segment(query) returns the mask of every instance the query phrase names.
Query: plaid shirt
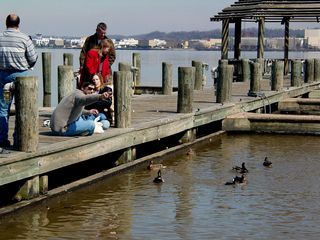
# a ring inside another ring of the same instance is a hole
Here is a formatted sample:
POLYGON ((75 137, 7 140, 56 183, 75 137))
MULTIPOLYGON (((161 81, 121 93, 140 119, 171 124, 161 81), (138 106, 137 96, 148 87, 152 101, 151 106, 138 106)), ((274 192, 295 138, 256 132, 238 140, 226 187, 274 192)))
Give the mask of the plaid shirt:
POLYGON ((30 37, 23 33, 22 33, 17 29, 9 28, 2 33, 0 33, 0 70, 19 70, 23 71, 28 69, 34 66, 37 60, 38 55, 35 50, 34 46, 30 37))

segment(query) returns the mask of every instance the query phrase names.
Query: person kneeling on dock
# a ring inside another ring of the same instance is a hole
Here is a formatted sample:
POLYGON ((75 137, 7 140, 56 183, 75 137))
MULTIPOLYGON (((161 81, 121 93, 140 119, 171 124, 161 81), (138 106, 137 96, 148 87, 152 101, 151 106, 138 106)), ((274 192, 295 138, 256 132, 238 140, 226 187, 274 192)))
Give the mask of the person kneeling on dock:
POLYGON ((85 82, 82 86, 81 90, 77 89, 69 95, 63 98, 54 111, 51 117, 50 122, 50 127, 53 133, 53 134, 63 136, 75 136, 79 135, 83 136, 92 135, 95 129, 95 121, 85 116, 92 115, 90 114, 98 115, 98 110, 96 109, 85 110, 84 107, 98 101, 108 99, 110 92, 105 92, 102 94, 92 94, 95 88, 92 83, 85 82))

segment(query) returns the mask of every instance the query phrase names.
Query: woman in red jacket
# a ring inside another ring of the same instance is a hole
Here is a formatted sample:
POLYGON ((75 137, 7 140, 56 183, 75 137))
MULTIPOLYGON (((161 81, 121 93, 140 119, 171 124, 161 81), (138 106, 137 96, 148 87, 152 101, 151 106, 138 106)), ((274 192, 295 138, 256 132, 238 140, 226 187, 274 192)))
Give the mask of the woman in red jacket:
POLYGON ((78 86, 81 86, 83 82, 90 82, 92 79, 93 75, 98 74, 102 76, 103 83, 106 83, 111 74, 111 70, 109 64, 108 56, 108 52, 111 46, 110 42, 108 42, 112 40, 107 39, 103 39, 100 43, 98 48, 96 48, 92 49, 87 52, 84 65, 81 74, 80 79, 80 83, 79 81, 78 86))

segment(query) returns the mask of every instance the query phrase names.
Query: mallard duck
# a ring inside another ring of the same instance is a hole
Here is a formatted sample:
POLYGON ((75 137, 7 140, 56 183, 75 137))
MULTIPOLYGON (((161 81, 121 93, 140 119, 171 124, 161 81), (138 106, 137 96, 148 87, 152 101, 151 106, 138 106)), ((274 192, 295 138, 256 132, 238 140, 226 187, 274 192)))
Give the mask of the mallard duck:
POLYGON ((272 166, 272 163, 269 159, 268 161, 268 157, 265 157, 263 164, 263 166, 270 167, 272 166))
POLYGON ((158 173, 157 177, 152 181, 155 183, 163 183, 164 181, 164 180, 161 175, 161 170, 159 170, 158 173))
POLYGON ((148 166, 147 167, 148 170, 159 170, 162 169, 167 167, 162 164, 154 164, 153 161, 150 161, 148 166))
POLYGON ((240 168, 239 166, 235 166, 231 169, 235 170, 240 173, 245 174, 243 173, 248 173, 248 170, 245 166, 245 162, 243 162, 240 168))

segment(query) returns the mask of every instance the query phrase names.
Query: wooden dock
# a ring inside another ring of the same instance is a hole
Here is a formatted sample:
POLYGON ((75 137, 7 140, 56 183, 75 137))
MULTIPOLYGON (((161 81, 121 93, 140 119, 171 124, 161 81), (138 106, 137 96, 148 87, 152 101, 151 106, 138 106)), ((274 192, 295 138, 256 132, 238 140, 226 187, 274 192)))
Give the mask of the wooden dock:
MULTIPOLYGON (((250 112, 259 110, 277 103, 282 100, 301 96, 319 88, 320 82, 307 83, 300 87, 289 87, 290 81, 285 81, 284 91, 270 91, 270 87, 269 80, 262 80, 261 87, 261 91, 264 97, 247 97, 249 83, 234 82, 232 85, 232 101, 224 104, 216 103, 215 91, 213 87, 202 90, 194 91, 193 112, 185 114, 177 113, 177 94, 176 92, 171 95, 134 95, 132 99, 132 123, 130 128, 111 128, 101 134, 95 134, 91 136, 81 137, 64 137, 52 136, 50 128, 42 126, 44 120, 49 119, 52 109, 48 108, 44 108, 40 109, 40 120, 38 124, 40 129, 39 140, 39 147, 38 151, 31 153, 13 151, 9 154, 0 154, 0 187, 19 181, 24 182, 29 179, 38 178, 45 175, 50 172, 86 161, 90 161, 95 158, 118 152, 128 151, 128 149, 135 149, 136 153, 135 156, 140 157, 138 147, 151 142, 163 141, 161 140, 178 134, 182 135, 189 130, 195 130, 197 133, 198 128, 204 127, 211 124, 220 123, 225 118, 230 115, 243 112, 250 112)), ((10 117, 10 135, 12 135, 14 116, 10 117)), ((208 132, 202 131, 209 135, 213 132, 208 129, 208 132)), ((112 159, 105 158, 104 161, 112 161, 112 159)), ((49 190, 51 189, 49 178, 49 190)), ((44 180, 46 185, 48 180, 44 180)), ((133 163, 137 160, 133 159, 133 163)))

